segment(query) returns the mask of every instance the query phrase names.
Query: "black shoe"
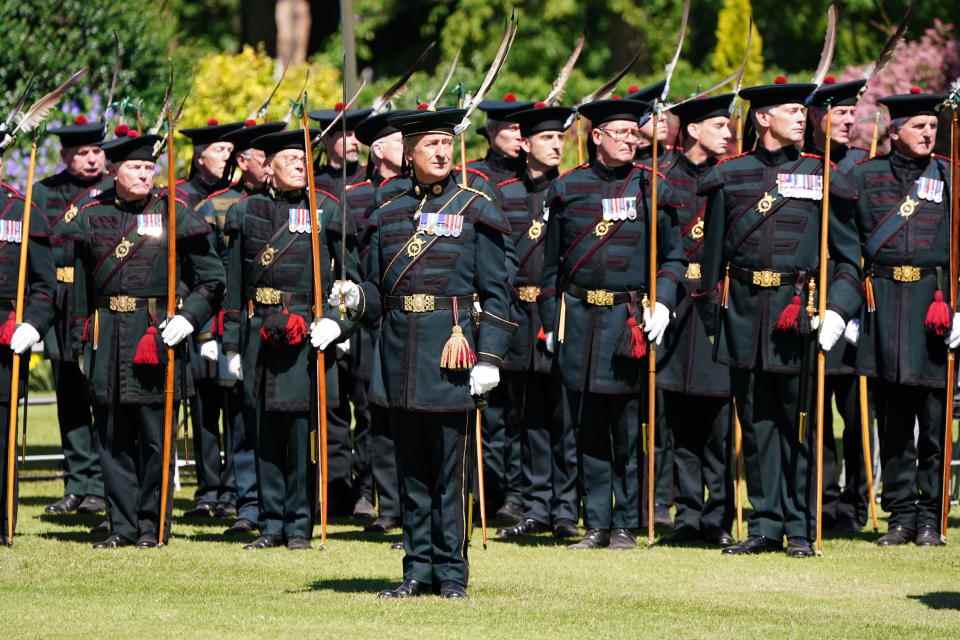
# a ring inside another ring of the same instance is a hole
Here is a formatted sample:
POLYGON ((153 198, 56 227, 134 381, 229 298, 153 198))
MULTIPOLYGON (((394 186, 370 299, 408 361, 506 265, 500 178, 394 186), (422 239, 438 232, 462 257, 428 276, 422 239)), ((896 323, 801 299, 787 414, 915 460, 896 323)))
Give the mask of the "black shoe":
POLYGON ((448 582, 441 583, 439 593, 440 597, 447 599, 467 599, 467 593, 465 587, 462 586, 456 583, 448 582))
POLYGON ((58 515, 62 515, 72 513, 76 511, 83 501, 83 497, 72 494, 68 494, 61 499, 53 503, 46 506, 44 510, 45 514, 58 515))
POLYGON ((787 543, 786 556, 793 558, 808 558, 816 555, 813 547, 809 539, 805 537, 787 537, 787 543))
POLYGON ((669 534, 660 540, 659 544, 667 546, 680 546, 700 543, 704 541, 703 535, 698 528, 688 525, 680 525, 669 534))
POLYGON ((294 537, 289 539, 288 538, 286 545, 289 550, 307 550, 312 549, 312 545, 308 539, 300 537, 294 537))
POLYGON ((90 535, 95 536, 109 536, 110 532, 110 524, 109 519, 104 519, 94 527, 90 531, 90 535))
POLYGON ((233 504, 222 503, 217 505, 214 514, 217 519, 225 519, 236 518, 238 513, 236 508, 233 504))
POLYGON ((377 512, 372 502, 365 497, 362 496, 355 502, 351 516, 364 522, 372 522, 377 516, 377 512))
POLYGON ((391 550, 397 550, 402 551, 404 550, 404 546, 402 540, 391 544, 390 547, 391 550))
POLYGON ((526 518, 518 524, 512 527, 499 529, 496 533, 496 537, 502 539, 507 539, 528 536, 533 534, 546 532, 551 530, 549 525, 530 518, 526 518))
POLYGON ((102 497, 93 495, 87 495, 76 508, 77 513, 84 514, 92 514, 104 512, 106 508, 105 500, 102 497))
POLYGON ((212 518, 215 516, 216 506, 215 504, 206 502, 200 502, 192 509, 186 511, 183 515, 188 518, 196 518, 200 517, 207 518, 212 518))
POLYGON ((612 550, 629 550, 636 549, 637 545, 636 538, 628 529, 622 528, 614 528, 611 533, 608 548, 612 550))
POLYGON ((112 535, 104 540, 97 542, 91 546, 95 549, 112 549, 121 547, 132 546, 133 542, 119 535, 112 535))
POLYGON ((666 527, 671 528, 674 526, 674 522, 670 514, 669 505, 659 503, 655 505, 654 516, 654 521, 655 527, 666 527))
POLYGON ((927 525, 919 527, 914 541, 917 546, 941 546, 945 545, 940 535, 937 527, 932 525, 927 525))
POLYGON ((406 579, 399 585, 392 589, 382 591, 378 594, 378 598, 390 599, 397 598, 397 599, 415 597, 422 595, 430 594, 431 590, 431 586, 413 579, 406 579))
POLYGON ((257 529, 257 523, 245 518, 240 518, 233 523, 224 533, 225 536, 237 536, 252 533, 257 529))
POLYGON ((576 523, 570 520, 562 519, 555 522, 553 528, 553 534, 556 539, 564 539, 576 537, 580 534, 576 523))
POLYGON ((5 534, 0 534, 0 546, 12 546, 12 542, 8 540, 5 534))
POLYGON ((783 546, 782 541, 778 540, 774 540, 763 536, 749 536, 746 540, 738 544, 732 545, 722 549, 722 553, 728 555, 746 555, 776 552, 783 552, 783 546))
POLYGON ((502 527, 511 527, 517 525, 523 520, 524 514, 523 508, 518 504, 507 502, 498 509, 494 517, 494 521, 502 527))
POLYGON ((581 541, 566 548, 575 550, 588 549, 595 549, 606 548, 610 543, 610 534, 609 530, 603 529, 589 529, 581 541))
POLYGON ((701 535, 704 542, 724 548, 734 545, 736 542, 732 535, 727 531, 719 527, 711 527, 702 531, 701 535))
POLYGON ((399 527, 401 523, 400 523, 399 519, 389 516, 381 516, 372 522, 365 526, 364 531, 375 533, 385 533, 390 531, 399 527))
POLYGON ((914 530, 900 526, 896 526, 889 529, 886 534, 877 539, 876 544, 880 546, 897 546, 907 544, 915 540, 916 534, 914 530))
POLYGON ((243 550, 256 550, 282 546, 283 542, 279 536, 272 536, 262 535, 250 543, 244 545, 243 550))
POLYGON ((155 533, 144 533, 138 539, 136 545, 138 549, 149 549, 159 547, 157 537, 155 533))

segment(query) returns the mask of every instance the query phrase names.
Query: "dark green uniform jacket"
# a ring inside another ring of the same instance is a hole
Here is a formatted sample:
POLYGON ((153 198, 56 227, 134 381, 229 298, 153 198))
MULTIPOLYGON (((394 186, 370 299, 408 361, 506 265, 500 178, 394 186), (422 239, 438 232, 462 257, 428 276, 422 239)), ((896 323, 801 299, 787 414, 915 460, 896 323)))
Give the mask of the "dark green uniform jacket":
MULTIPOLYGON (((631 164, 612 169, 595 161, 572 170, 554 181, 545 197, 549 213, 539 308, 544 330, 555 334, 557 361, 565 386, 576 391, 624 395, 638 393, 647 382, 647 360, 616 355, 617 349, 627 325, 628 307, 635 309, 634 316, 639 319, 641 299, 648 288, 649 264, 649 223, 651 216, 651 173, 641 165, 631 164), (604 221, 604 212, 628 211, 633 207, 636 219, 604 221), (599 301, 606 295, 629 294, 630 300, 613 299, 611 304, 593 304, 588 300, 599 292, 599 301), (560 296, 565 300, 565 342, 559 343, 560 296)), ((672 310, 676 306, 677 285, 685 273, 685 260, 670 188, 662 176, 658 182, 658 251, 657 300, 672 310)))
MULTIPOLYGON (((775 330, 782 311, 799 294, 804 317, 808 301, 806 279, 818 276, 821 204, 817 191, 822 192, 822 157, 800 153, 794 146, 771 152, 763 148, 720 162, 700 183, 700 193, 710 198, 706 215, 702 273, 704 290, 720 296, 728 264, 730 277, 727 307, 717 307, 718 318, 708 324, 708 330, 718 334, 715 344, 717 362, 734 367, 788 374, 799 374, 804 341, 797 331, 775 330), (786 188, 797 185, 808 189, 799 193, 786 188), (788 197, 782 194, 777 180, 782 180, 788 197)), ((828 290, 827 308, 836 311, 846 320, 858 313, 862 299, 858 242, 852 220, 852 201, 856 195, 841 173, 832 172, 829 253, 837 265, 828 290)))
MULTIPOLYGON (((343 182, 342 169, 333 167, 329 164, 325 164, 317 167, 315 178, 316 187, 340 198, 343 190, 343 182)), ((350 185, 361 181, 365 179, 365 167, 358 162, 347 163, 347 176, 346 185, 350 185)))
MULTIPOLYGON (((55 232, 75 241, 76 251, 74 299, 72 325, 75 352, 82 350, 83 368, 93 387, 95 402, 99 404, 120 403, 151 404, 163 402, 164 366, 134 365, 133 361, 139 340, 151 325, 158 325, 166 316, 168 222, 166 197, 158 190, 141 202, 120 202, 113 188, 93 198, 70 220, 62 219, 55 232)), ((185 317, 196 329, 208 320, 222 299, 225 282, 223 266, 210 243, 208 225, 178 200, 177 215, 177 270, 179 305, 177 313, 185 317)), ((176 396, 181 398, 184 387, 190 393, 190 379, 175 383, 176 396)), ((184 357, 184 349, 177 349, 178 360, 184 357)), ((177 367, 178 378, 182 378, 182 367, 177 367)))
POLYGON ((893 383, 943 388, 946 372, 946 346, 942 337, 924 328, 924 319, 938 285, 943 292, 944 301, 950 302, 948 284, 950 181, 949 162, 941 156, 914 159, 895 153, 862 162, 853 170, 853 181, 859 192, 856 215, 863 251, 865 274, 871 276, 876 312, 864 311, 858 346, 858 367, 862 373, 893 383), (916 182, 921 177, 927 185, 942 181, 941 203, 925 199, 916 182), (909 196, 914 205, 902 208, 909 196))
MULTIPOLYGON (((309 207, 305 189, 289 192, 251 195, 235 204, 227 216, 238 225, 232 236, 226 300, 224 304, 224 352, 242 353, 245 403, 256 407, 262 399, 265 411, 306 412, 311 411, 315 380, 314 353, 308 334, 296 345, 270 344, 261 339, 260 328, 273 315, 287 313, 300 315, 308 326, 312 322, 314 293, 310 225, 291 228, 291 216, 300 221, 309 207)), ((320 259, 324 304, 324 316, 339 321, 343 332, 341 339, 347 339, 354 326, 351 321, 340 321, 337 309, 326 304, 326 297, 343 260, 341 253, 341 216, 339 202, 332 194, 317 189, 317 212, 320 222, 320 259)), ((328 407, 336 407, 338 395, 332 344, 326 356, 328 407)), ((348 279, 358 280, 354 235, 348 229, 346 262, 348 279)))
MULTIPOLYGON (((50 330, 44 337, 44 346, 46 354, 50 359, 72 361, 74 356, 71 341, 70 320, 75 258, 74 243, 67 238, 53 233, 50 238, 56 270, 57 281, 55 298, 56 318, 50 330)), ((88 198, 96 197, 105 187, 109 188, 113 184, 105 185, 103 176, 84 181, 65 170, 34 184, 33 200, 39 210, 46 218, 49 229, 54 230, 65 216, 75 216, 88 198)))
POLYGON ((662 346, 657 351, 658 359, 656 383, 659 388, 689 395, 728 397, 730 391, 728 367, 713 361, 713 346, 708 339, 705 320, 713 311, 713 306, 702 297, 692 296, 700 287, 704 233, 704 217, 708 200, 697 193, 699 179, 713 168, 716 162, 711 161, 695 166, 685 155, 677 153, 664 168, 675 198, 678 202, 677 215, 684 252, 688 264, 685 276, 677 286, 677 300, 674 317, 667 329, 662 346))
POLYGON ((440 368, 441 353, 454 325, 451 296, 457 296, 457 323, 479 360, 500 366, 516 324, 508 320, 510 300, 505 248, 510 226, 502 212, 484 193, 460 187, 452 175, 427 189, 414 185, 377 208, 370 220, 368 261, 359 316, 372 325, 382 318, 381 332, 375 350, 370 393, 370 401, 381 406, 428 412, 461 412, 475 407, 468 388, 469 371, 440 368), (453 227, 418 231, 418 219, 429 220, 427 214, 448 214, 453 227), (483 311, 476 316, 472 303, 475 296, 483 311), (429 302, 434 301, 435 310, 429 310, 429 302))

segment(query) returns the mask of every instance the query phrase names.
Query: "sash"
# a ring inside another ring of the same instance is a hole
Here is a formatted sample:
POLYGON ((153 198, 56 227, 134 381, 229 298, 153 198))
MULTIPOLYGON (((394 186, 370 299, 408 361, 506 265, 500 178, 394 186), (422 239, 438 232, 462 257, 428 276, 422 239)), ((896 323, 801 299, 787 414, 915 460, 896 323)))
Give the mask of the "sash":
POLYGON ((942 180, 944 176, 940 175, 939 164, 935 158, 932 159, 922 175, 913 185, 905 198, 885 215, 869 236, 864 246, 866 257, 873 260, 885 244, 904 227, 908 224, 920 202, 920 196, 919 192, 922 185, 939 176, 942 180))
POLYGON ((705 237, 704 230, 704 219, 708 200, 705 198, 700 198, 702 201, 696 213, 681 230, 681 237, 685 238, 689 236, 692 240, 685 252, 686 257, 690 260, 699 254, 704 242, 705 237))
POLYGON ((519 258, 518 267, 518 273, 523 271, 526 264, 540 245, 544 242, 546 235, 547 218, 542 213, 531 222, 530 227, 523 233, 516 247, 519 258))
MULTIPOLYGON (((764 196, 757 202, 738 216, 727 231, 724 243, 731 251, 735 251, 762 225, 774 217, 791 198, 780 195, 778 187, 778 176, 772 182, 765 185, 764 196)), ((777 173, 794 173, 801 169, 816 169, 818 164, 822 166, 822 160, 803 156, 786 171, 781 171, 777 173)))
POLYGON ((274 233, 256 255, 249 276, 249 285, 254 287, 261 277, 265 273, 277 263, 279 258, 289 249, 299 236, 299 233, 290 232, 286 220, 274 233))
POLYGON ((123 230, 119 239, 109 253, 107 253, 93 269, 94 279, 100 288, 105 288, 120 269, 124 261, 135 256, 148 240, 152 240, 154 236, 139 236, 135 242, 128 241, 127 236, 134 232, 137 226, 137 221, 135 220, 123 230), (126 251, 121 251, 121 246, 126 246, 126 251), (122 257, 118 254, 122 253, 122 257))

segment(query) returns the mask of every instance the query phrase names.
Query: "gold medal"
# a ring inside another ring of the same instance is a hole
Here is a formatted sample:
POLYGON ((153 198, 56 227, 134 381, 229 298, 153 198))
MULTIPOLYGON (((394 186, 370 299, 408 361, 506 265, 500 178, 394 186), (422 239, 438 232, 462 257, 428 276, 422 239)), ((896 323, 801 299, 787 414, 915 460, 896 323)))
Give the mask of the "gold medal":
POLYGON ((543 222, 539 220, 533 220, 528 230, 527 234, 529 239, 534 240, 538 239, 542 235, 543 227, 543 222))
POLYGON ((65 223, 69 223, 73 221, 76 217, 78 213, 78 209, 76 205, 72 204, 65 213, 63 218, 65 223))
POLYGON ((133 242, 125 238, 120 241, 120 242, 115 249, 115 257, 120 260, 122 260, 128 256, 131 248, 133 246, 133 242))
POLYGON ((760 214, 764 215, 770 211, 773 205, 775 200, 774 196, 770 195, 769 193, 765 193, 763 197, 757 205, 757 209, 760 214))
POLYGON ((260 261, 261 265, 265 267, 270 265, 274 260, 278 251, 274 247, 267 246, 261 255, 260 261))
POLYGON ((419 232, 413 236, 407 246, 406 252, 409 258, 414 258, 420 255, 424 248, 425 242, 419 232))
POLYGON ((704 235, 704 220, 701 218, 693 227, 690 232, 690 237, 696 240, 701 239, 704 235))
POLYGON ((900 206, 898 213, 901 216, 907 218, 914 214, 919 203, 917 200, 914 200, 908 195, 906 199, 900 206))
POLYGON ((604 220, 597 223, 594 229, 594 235, 599 238, 604 237, 609 231, 612 225, 611 221, 604 220))

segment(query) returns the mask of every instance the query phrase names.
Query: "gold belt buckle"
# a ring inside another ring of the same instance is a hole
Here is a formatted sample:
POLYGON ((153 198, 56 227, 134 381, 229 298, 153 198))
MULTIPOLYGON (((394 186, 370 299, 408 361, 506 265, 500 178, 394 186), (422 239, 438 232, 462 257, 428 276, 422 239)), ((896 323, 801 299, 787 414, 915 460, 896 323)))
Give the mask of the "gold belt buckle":
POLYGON ((535 303, 541 292, 541 288, 534 286, 522 286, 517 288, 518 296, 520 300, 529 303, 535 303))
POLYGON ((781 273, 765 270, 760 271, 754 271, 752 274, 752 283, 757 286, 766 288, 773 287, 777 287, 781 286, 781 273))
POLYGON ((109 297, 109 309, 114 312, 127 313, 134 312, 136 309, 136 298, 124 295, 119 295, 109 297))
POLYGON ((606 290, 587 290, 587 300, 588 304, 599 306, 612 306, 614 303, 614 293, 606 290))
POLYGON ((920 268, 912 265, 893 266, 893 280, 900 282, 916 282, 920 280, 920 268))
POLYGON ((269 305, 277 305, 281 304, 282 298, 282 292, 278 289, 267 287, 258 287, 255 291, 255 299, 258 304, 269 305))
POLYGON ((74 283, 74 267, 58 267, 56 270, 56 278, 58 282, 70 284, 74 283))
POLYGON ((403 307, 405 312, 422 313, 435 310, 435 296, 428 294, 412 294, 403 296, 403 307))
POLYGON ((698 280, 702 278, 701 264, 699 263, 692 262, 688 264, 685 275, 685 278, 689 280, 698 280))

